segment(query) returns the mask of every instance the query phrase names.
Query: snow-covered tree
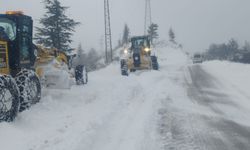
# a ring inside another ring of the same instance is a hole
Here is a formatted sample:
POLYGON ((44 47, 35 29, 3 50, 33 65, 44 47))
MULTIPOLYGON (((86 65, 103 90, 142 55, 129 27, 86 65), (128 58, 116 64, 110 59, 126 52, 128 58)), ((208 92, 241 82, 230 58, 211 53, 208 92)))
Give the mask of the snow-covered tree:
POLYGON ((234 39, 232 39, 234 38, 230 39, 227 45, 227 54, 228 58, 226 59, 231 60, 232 59, 234 54, 239 50, 239 46, 238 42, 234 39))
POLYGON ((169 41, 173 43, 177 43, 175 41, 175 34, 172 28, 170 28, 169 31, 168 35, 169 33, 169 41))
POLYGON ((148 34, 150 37, 152 43, 153 43, 155 38, 156 39, 159 37, 158 32, 158 25, 154 23, 153 23, 149 26, 148 30, 148 34))
POLYGON ((125 24, 123 32, 122 43, 123 44, 127 44, 129 41, 129 36, 130 32, 129 28, 127 24, 125 24))
POLYGON ((47 47, 56 48, 63 51, 66 51, 70 49, 70 44, 72 41, 71 37, 75 31, 75 27, 81 23, 75 21, 71 19, 66 15, 66 11, 69 7, 62 6, 59 0, 45 0, 42 2, 46 5, 45 6, 46 11, 43 17, 39 21, 41 25, 41 27, 36 27, 37 34, 36 32, 35 36, 35 40, 36 40, 38 44, 41 44, 47 47))
POLYGON ((250 43, 247 41, 246 40, 242 49, 245 51, 246 51, 250 52, 250 43))
POLYGON ((239 52, 239 46, 238 42, 234 39, 232 39, 226 44, 227 43, 217 44, 211 44, 207 52, 207 54, 210 58, 208 59, 214 59, 227 60, 231 60, 233 59, 235 54, 238 52, 239 52))

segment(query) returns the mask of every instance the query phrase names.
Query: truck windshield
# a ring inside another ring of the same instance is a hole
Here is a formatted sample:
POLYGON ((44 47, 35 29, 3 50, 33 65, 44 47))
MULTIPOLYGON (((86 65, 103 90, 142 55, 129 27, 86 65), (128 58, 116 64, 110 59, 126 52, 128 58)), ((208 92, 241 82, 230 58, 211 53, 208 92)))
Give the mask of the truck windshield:
POLYGON ((4 35, 0 35, 3 36, 7 36, 8 39, 12 41, 16 39, 16 26, 15 22, 12 21, 6 18, 0 18, 0 34, 6 34, 4 35))
POLYGON ((140 38, 132 40, 132 47, 136 48, 141 47, 147 47, 148 45, 146 40, 142 38, 140 38))

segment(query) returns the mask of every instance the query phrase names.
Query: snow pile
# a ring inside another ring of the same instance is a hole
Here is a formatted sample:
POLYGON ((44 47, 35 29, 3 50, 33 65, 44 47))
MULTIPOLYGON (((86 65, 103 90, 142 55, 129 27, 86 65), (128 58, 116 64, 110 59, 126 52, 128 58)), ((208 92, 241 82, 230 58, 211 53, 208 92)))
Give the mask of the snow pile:
POLYGON ((47 64, 39 65, 38 69, 43 71, 40 72, 42 73, 40 78, 43 85, 44 86, 47 88, 64 89, 68 89, 72 86, 71 85, 75 84, 74 78, 73 75, 74 71, 70 71, 65 63, 60 61, 56 59, 53 59, 52 61, 47 64))

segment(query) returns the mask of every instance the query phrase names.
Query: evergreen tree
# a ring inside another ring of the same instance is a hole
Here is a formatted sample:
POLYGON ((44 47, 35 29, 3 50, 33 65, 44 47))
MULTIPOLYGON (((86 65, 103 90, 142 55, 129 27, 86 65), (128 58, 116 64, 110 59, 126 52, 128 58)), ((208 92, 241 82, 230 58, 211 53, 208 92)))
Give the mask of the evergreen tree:
POLYGON ((229 40, 228 44, 227 44, 229 49, 232 51, 237 51, 239 47, 239 44, 238 43, 235 39, 231 38, 233 39, 229 40))
POLYGON ((127 24, 125 24, 123 32, 122 43, 123 44, 127 44, 129 41, 129 36, 130 32, 129 28, 127 24))
POLYGON ((175 40, 175 34, 172 28, 170 28, 169 31, 169 41, 175 43, 176 43, 175 40))
POLYGON ((227 54, 228 58, 226 59, 231 60, 232 59, 235 53, 239 50, 239 46, 238 42, 234 39, 232 37, 231 41, 230 39, 227 45, 228 50, 227 48, 227 54))
POLYGON ((246 40, 242 49, 245 51, 246 51, 250 52, 250 43, 247 41, 246 40))
POLYGON ((43 17, 39 21, 42 26, 43 27, 36 27, 37 32, 35 35, 35 39, 39 45, 40 44, 41 44, 47 47, 56 48, 60 50, 66 51, 70 49, 70 44, 72 41, 71 37, 75 31, 75 27, 81 23, 75 21, 64 14, 69 7, 62 6, 59 0, 44 0, 44 1, 46 12, 43 17))
POLYGON ((159 37, 158 32, 158 25, 154 23, 153 23, 149 26, 148 30, 148 34, 150 38, 152 43, 153 43, 154 39, 157 39, 159 37))
POLYGON ((238 42, 234 39, 231 39, 226 45, 225 43, 219 44, 211 44, 207 52, 207 56, 209 56, 209 59, 213 59, 228 60, 233 60, 235 56, 239 51, 239 46, 238 42))

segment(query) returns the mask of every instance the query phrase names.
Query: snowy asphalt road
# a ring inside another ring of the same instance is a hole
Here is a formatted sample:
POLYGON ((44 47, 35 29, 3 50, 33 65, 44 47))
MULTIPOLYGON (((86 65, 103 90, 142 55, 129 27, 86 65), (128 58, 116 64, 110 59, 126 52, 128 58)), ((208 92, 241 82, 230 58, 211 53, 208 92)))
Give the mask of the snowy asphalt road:
POLYGON ((221 90, 222 86, 219 80, 203 70, 201 65, 194 65, 187 68, 189 69, 192 81, 192 84, 188 84, 188 95, 195 104, 201 105, 208 108, 212 114, 216 114, 217 117, 199 116, 196 117, 191 120, 194 127, 195 128, 196 119, 206 124, 206 128, 197 132, 197 128, 196 130, 197 138, 200 138, 197 144, 204 145, 205 149, 212 150, 225 150, 229 149, 238 150, 250 150, 250 127, 242 125, 234 121, 227 118, 226 116, 228 112, 223 108, 226 107, 232 110, 237 109, 238 112, 242 109, 231 97, 231 96, 221 90))

